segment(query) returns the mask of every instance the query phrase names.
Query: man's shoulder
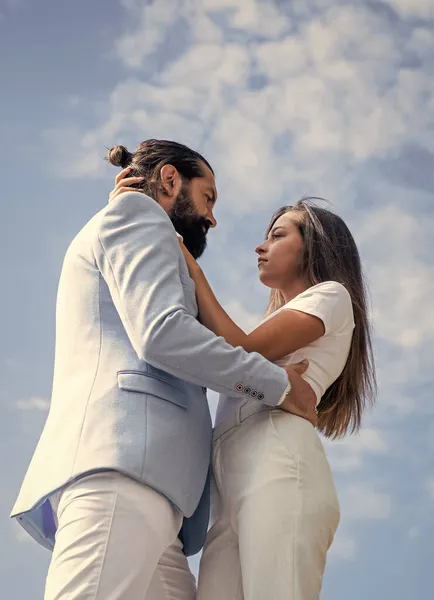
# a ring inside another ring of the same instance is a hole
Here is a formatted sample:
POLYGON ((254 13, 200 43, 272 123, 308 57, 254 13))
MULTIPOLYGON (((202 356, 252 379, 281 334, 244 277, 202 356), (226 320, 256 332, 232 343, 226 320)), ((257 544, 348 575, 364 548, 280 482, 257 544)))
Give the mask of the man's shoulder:
POLYGON ((98 249, 105 248, 114 248, 123 244, 127 244, 131 246, 143 247, 145 239, 148 244, 164 245, 163 241, 172 236, 178 249, 178 244, 172 223, 168 215, 156 201, 140 192, 126 192, 118 196, 100 211, 88 224, 88 230, 93 243, 98 249))
POLYGON ((157 201, 145 194, 140 192, 126 192, 121 194, 107 204, 98 214, 102 218, 109 215, 123 213, 121 214, 127 215, 139 213, 144 214, 153 214, 158 216, 167 221, 169 218, 167 214, 157 201))

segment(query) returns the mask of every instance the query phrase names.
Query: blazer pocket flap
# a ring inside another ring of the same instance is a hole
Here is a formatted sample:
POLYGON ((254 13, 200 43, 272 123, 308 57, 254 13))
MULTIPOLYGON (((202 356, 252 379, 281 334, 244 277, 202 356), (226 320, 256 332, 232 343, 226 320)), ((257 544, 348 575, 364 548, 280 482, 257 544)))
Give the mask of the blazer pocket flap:
POLYGON ((187 394, 182 390, 169 383, 151 376, 144 374, 128 372, 119 372, 117 376, 119 388, 126 391, 149 394, 170 402, 186 409, 188 404, 187 394))

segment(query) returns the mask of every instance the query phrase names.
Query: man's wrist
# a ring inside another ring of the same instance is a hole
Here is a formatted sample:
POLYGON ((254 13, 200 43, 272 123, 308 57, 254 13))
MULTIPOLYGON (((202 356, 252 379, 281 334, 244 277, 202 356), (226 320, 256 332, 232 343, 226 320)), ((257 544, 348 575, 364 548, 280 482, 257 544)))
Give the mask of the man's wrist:
POLYGON ((276 407, 280 406, 284 401, 287 395, 290 393, 291 389, 291 383, 288 378, 288 384, 285 389, 281 397, 276 405, 276 407))

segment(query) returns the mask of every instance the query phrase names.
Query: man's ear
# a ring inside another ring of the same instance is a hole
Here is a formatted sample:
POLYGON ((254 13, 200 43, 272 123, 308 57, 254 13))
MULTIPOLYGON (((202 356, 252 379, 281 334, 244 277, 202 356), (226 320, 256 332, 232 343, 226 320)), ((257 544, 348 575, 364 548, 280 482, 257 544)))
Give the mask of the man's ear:
POLYGON ((170 198, 176 197, 181 189, 182 183, 182 179, 177 169, 173 165, 167 164, 161 168, 160 173, 160 181, 163 193, 170 198))

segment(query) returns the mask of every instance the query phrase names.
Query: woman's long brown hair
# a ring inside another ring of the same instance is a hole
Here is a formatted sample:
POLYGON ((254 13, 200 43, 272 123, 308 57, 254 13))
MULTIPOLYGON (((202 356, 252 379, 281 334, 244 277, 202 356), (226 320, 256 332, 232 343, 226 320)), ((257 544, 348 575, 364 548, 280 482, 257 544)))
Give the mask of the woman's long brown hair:
MULTIPOLYGON (((367 290, 358 250, 352 235, 345 223, 339 216, 317 205, 320 198, 304 198, 294 205, 281 208, 274 215, 267 231, 267 236, 277 219, 284 214, 291 212, 297 214, 297 223, 304 242, 304 246, 301 267, 301 274, 307 277, 312 286, 327 281, 335 281, 341 283, 348 291, 352 300, 355 325, 349 355, 343 371, 337 380, 327 389, 318 406, 318 429, 327 437, 335 439, 360 430, 363 411, 374 403, 376 391, 376 380, 367 303, 367 290)), ((271 314, 286 303, 280 290, 272 290, 266 315, 271 314)))

